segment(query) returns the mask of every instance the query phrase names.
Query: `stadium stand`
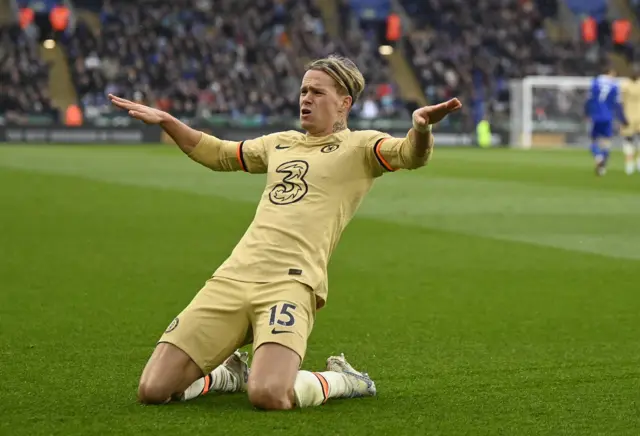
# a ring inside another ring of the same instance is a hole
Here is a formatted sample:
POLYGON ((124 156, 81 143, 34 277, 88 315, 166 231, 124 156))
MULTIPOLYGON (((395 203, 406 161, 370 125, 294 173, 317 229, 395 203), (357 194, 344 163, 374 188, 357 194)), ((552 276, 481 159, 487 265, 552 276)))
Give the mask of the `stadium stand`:
POLYGON ((640 48, 637 43, 640 41, 640 0, 629 0, 626 18, 631 22, 632 26, 632 36, 631 49, 629 50, 630 54, 631 60, 636 63, 640 63, 640 48))
MULTIPOLYGON (((185 116, 226 117, 262 122, 275 117, 292 117, 297 113, 298 85, 306 61, 335 52, 352 57, 361 68, 370 86, 354 109, 353 116, 366 119, 407 116, 412 106, 402 101, 387 61, 378 54, 381 30, 362 17, 374 14, 378 21, 390 12, 388 0, 335 0, 339 20, 326 22, 320 10, 326 3, 308 0, 141 0, 74 0, 77 18, 72 29, 60 36, 74 100, 83 108, 85 120, 116 113, 105 98, 111 92, 185 116), (337 34, 328 30, 337 26, 337 34)), ((600 66, 604 47, 584 45, 577 39, 553 39, 543 21, 558 14, 560 1, 577 13, 592 13, 601 18, 606 15, 602 0, 478 0, 471 9, 466 0, 399 0, 414 25, 402 48, 428 102, 438 102, 457 95, 465 104, 463 111, 445 122, 470 132, 479 120, 489 114, 492 120, 506 119, 509 112, 509 79, 532 74, 572 75, 596 74, 600 66)), ((1 30, 0 55, 1 90, 0 113, 10 113, 11 118, 28 112, 55 113, 47 85, 47 68, 30 28, 21 30, 14 25, 1 30)), ((33 3, 27 0, 19 0, 21 6, 33 3)), ((48 8, 58 0, 47 0, 48 8)))
POLYGON ((596 21, 600 22, 606 19, 608 7, 606 0, 563 0, 573 13, 579 16, 584 15, 593 17, 596 21))
POLYGON ((48 116, 57 116, 57 110, 52 106, 48 81, 49 67, 42 60, 39 55, 39 45, 28 34, 22 31, 18 25, 12 25, 0 27, 0 114, 6 122, 25 123, 25 114, 48 116))
POLYGON ((263 118, 276 115, 295 116, 298 110, 299 82, 305 61, 334 52, 347 54, 359 64, 369 84, 368 92, 354 110, 360 117, 393 116, 402 111, 402 106, 395 96, 388 69, 372 53, 378 48, 367 42, 362 32, 347 32, 343 42, 329 38, 317 9, 308 1, 184 0, 172 2, 148 0, 133 3, 122 0, 104 2, 100 15, 101 29, 98 35, 84 23, 80 23, 68 44, 68 54, 79 96, 88 118, 113 110, 106 102, 105 94, 114 93, 190 117, 200 113, 263 118))
POLYGON ((408 36, 407 49, 423 85, 428 101, 439 101, 454 95, 459 95, 467 105, 467 111, 463 113, 466 127, 471 128, 488 113, 493 118, 506 117, 508 113, 509 95, 508 80, 534 74, 559 75, 583 75, 596 73, 601 62, 600 54, 574 41, 552 41, 548 38, 543 25, 543 16, 557 12, 557 4, 547 0, 541 1, 544 14, 539 12, 537 3, 530 0, 482 0, 475 2, 475 8, 470 8, 465 0, 401 0, 407 12, 415 21, 418 29, 408 36))

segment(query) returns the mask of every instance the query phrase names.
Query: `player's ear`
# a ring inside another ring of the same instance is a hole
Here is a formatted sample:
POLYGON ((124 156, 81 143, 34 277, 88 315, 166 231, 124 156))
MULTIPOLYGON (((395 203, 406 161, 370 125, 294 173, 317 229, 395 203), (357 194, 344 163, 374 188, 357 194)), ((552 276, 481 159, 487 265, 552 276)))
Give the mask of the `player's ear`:
POLYGON ((342 100, 342 104, 341 109, 345 111, 348 111, 351 107, 352 101, 352 97, 350 96, 344 96, 342 100))

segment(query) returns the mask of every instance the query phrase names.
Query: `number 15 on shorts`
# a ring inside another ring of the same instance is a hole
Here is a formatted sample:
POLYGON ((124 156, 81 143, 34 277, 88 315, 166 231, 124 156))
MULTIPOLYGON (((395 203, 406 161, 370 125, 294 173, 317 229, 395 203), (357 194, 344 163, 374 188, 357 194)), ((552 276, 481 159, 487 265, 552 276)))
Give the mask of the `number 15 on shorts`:
POLYGON ((290 327, 294 325, 295 321, 294 312, 296 308, 296 305, 289 303, 281 303, 273 306, 269 309, 270 313, 269 325, 272 326, 276 324, 280 326, 290 327))

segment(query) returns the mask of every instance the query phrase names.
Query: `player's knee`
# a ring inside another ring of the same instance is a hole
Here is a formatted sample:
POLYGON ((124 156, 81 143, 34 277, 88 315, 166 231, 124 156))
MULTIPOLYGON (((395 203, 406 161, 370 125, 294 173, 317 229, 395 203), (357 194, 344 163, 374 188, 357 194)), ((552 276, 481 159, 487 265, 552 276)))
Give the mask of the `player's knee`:
POLYGON ((171 398, 172 393, 168 391, 166 387, 159 383, 153 383, 148 380, 141 380, 138 387, 137 397, 139 402, 143 404, 164 404, 171 398))
POLYGON ((294 398, 293 387, 286 386, 267 381, 258 381, 252 382, 250 378, 248 389, 248 394, 250 402, 254 407, 265 410, 288 410, 294 408, 294 398))

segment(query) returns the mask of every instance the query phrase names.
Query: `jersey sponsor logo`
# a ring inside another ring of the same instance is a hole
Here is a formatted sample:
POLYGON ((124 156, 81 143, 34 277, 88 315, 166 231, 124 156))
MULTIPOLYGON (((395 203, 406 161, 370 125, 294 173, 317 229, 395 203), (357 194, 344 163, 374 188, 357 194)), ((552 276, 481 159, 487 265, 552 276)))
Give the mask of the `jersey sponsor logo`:
POLYGON ((306 161, 298 160, 293 160, 281 164, 276 170, 277 173, 284 174, 282 181, 273 187, 269 194, 269 198, 272 203, 276 205, 286 205, 298 202, 308 193, 308 186, 304 178, 309 169, 309 165, 306 161))
POLYGON ((286 330, 276 330, 274 327, 271 331, 271 333, 275 335, 279 334, 288 333, 293 333, 292 331, 286 330))
POLYGON ((330 153, 334 151, 338 150, 338 149, 340 145, 338 144, 332 144, 322 147, 321 152, 324 153, 330 153))
POLYGON ((294 275, 298 276, 302 275, 302 269, 292 268, 288 270, 288 275, 294 275))
POLYGON ((178 326, 179 322, 179 318, 177 317, 175 318, 174 318, 167 328, 166 327, 165 333, 169 333, 173 331, 178 326))
POLYGON ((287 149, 291 147, 292 146, 281 145, 283 144, 279 144, 275 146, 276 149, 281 150, 287 149))

